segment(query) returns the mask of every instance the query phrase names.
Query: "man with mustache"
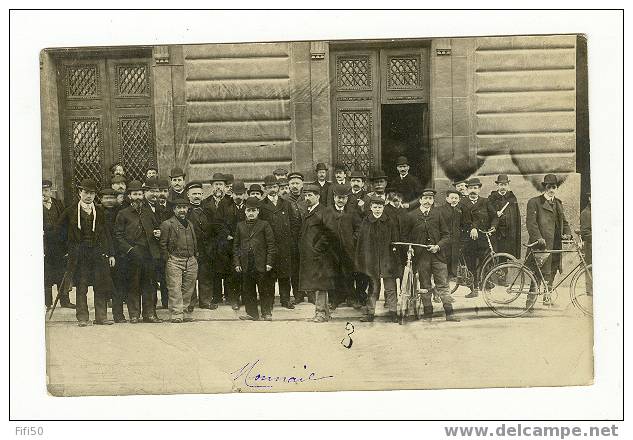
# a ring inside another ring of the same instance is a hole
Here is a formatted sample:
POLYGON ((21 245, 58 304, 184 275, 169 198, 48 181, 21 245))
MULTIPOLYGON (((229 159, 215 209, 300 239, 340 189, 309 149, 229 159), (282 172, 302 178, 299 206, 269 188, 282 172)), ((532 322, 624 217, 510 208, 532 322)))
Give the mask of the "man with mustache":
POLYGON ((323 200, 326 205, 329 205, 329 200, 327 197, 328 193, 331 183, 327 181, 327 177, 328 169, 325 163, 319 162, 316 166, 316 175, 317 179, 316 183, 319 185, 321 193, 320 194, 320 199, 323 200))
POLYGON ((457 189, 448 189, 446 192, 446 203, 438 208, 439 212, 443 217, 449 229, 450 236, 449 243, 444 249, 449 277, 456 277, 458 264, 461 251, 462 237, 462 208, 460 204, 461 195, 457 189))
POLYGON ((159 177, 157 180, 158 182, 158 203, 166 212, 170 212, 171 207, 168 207, 169 189, 169 183, 168 179, 159 177))
POLYGON ((510 180, 507 175, 501 174, 496 178, 497 190, 490 193, 488 200, 494 213, 498 219, 496 233, 491 237, 496 252, 508 253, 520 259, 521 254, 521 221, 517 198, 510 189, 510 180))
POLYGON ((225 193, 227 178, 225 174, 221 173, 214 173, 210 180, 211 186, 211 194, 202 201, 202 205, 212 226, 212 229, 216 231, 210 241, 213 276, 213 294, 212 303, 216 306, 223 303, 229 304, 228 290, 223 289, 223 280, 227 280, 231 271, 231 263, 229 247, 232 245, 222 234, 222 220, 218 213, 222 204, 233 203, 225 198, 225 193))
MULTIPOLYGON (((127 291, 127 269, 124 256, 115 246, 115 260, 119 263, 110 268, 111 277, 113 282, 112 301, 112 312, 114 323, 123 323, 127 322, 123 310, 123 305, 126 301, 127 291)), ((118 214, 124 207, 119 205, 116 192, 110 188, 106 188, 101 191, 101 205, 104 211, 105 221, 106 226, 111 236, 114 237, 115 222, 118 214)))
POLYGON ((363 210, 364 198, 367 192, 365 188, 365 176, 362 171, 354 170, 350 174, 350 178, 349 178, 351 189, 348 195, 348 201, 346 205, 346 210, 350 211, 353 210, 360 215, 363 210))
MULTIPOLYGON (((159 225, 159 229, 154 234, 160 239, 160 225, 164 221, 173 216, 173 210, 165 207, 160 204, 160 185, 157 178, 150 178, 145 181, 144 188, 145 202, 152 212, 154 216, 154 223, 159 225)), ((155 294, 154 300, 158 308, 168 309, 168 296, 167 285, 165 275, 165 263, 160 256, 154 260, 156 271, 155 281, 160 285, 161 299, 160 305, 158 305, 158 284, 155 294)))
POLYGON ((163 321, 156 315, 155 301, 156 285, 155 260, 160 259, 160 252, 158 240, 160 235, 158 219, 144 200, 144 191, 140 182, 133 180, 128 187, 128 195, 130 199, 130 206, 121 210, 116 217, 115 226, 115 236, 119 251, 124 256, 127 270, 127 283, 128 289, 127 304, 130 323, 138 323, 141 315, 145 323, 159 323, 163 321))
MULTIPOLYGON (((304 177, 302 173, 298 172, 291 172, 288 177, 290 192, 288 199, 292 209, 291 213, 290 232, 293 242, 291 260, 292 264, 291 273, 291 283, 295 305, 303 302, 305 298, 305 293, 299 290, 300 255, 299 248, 299 239, 304 218, 307 213, 307 207, 303 192, 304 177)), ((312 303, 313 298, 309 298, 312 303)))
POLYGON ((176 200, 174 199, 178 198, 182 198, 186 196, 185 189, 185 179, 186 175, 181 168, 176 167, 171 169, 170 176, 170 185, 171 187, 169 191, 168 201, 176 200))
POLYGON ((403 199, 402 206, 406 209, 413 209, 420 205, 418 197, 423 188, 418 178, 409 173, 410 168, 407 157, 401 156, 396 159, 396 166, 398 175, 391 184, 402 194, 403 199))
MULTIPOLYGON (((336 163, 334 166, 334 181, 331 183, 336 183, 342 185, 349 184, 345 165, 342 163, 336 163)), ((331 206, 334 204, 334 195, 331 185, 326 194, 327 198, 325 199, 321 199, 321 203, 324 205, 331 206)))
POLYGON ((374 170, 369 179, 371 183, 373 191, 367 193, 362 200, 358 205, 361 209, 363 211, 364 215, 368 215, 370 211, 369 204, 368 206, 369 200, 373 197, 377 197, 382 199, 386 204, 386 194, 385 192, 387 184, 387 177, 385 173, 381 170, 374 170))
POLYGON ((111 182, 111 188, 116 192, 117 196, 117 200, 120 207, 127 207, 129 204, 129 200, 127 197, 127 183, 125 177, 118 175, 112 176, 111 182))
POLYGON ((277 179, 279 187, 279 196, 287 201, 289 196, 290 192, 288 180, 285 178, 281 178, 277 179))

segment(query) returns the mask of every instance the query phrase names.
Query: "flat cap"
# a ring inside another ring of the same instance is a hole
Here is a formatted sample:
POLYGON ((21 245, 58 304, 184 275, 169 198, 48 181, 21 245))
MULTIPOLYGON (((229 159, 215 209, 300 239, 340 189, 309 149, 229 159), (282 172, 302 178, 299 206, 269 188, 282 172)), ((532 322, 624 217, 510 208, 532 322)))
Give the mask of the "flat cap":
POLYGON ((461 196, 461 193, 455 189, 450 188, 446 190, 446 196, 450 195, 451 194, 456 194, 461 196))
POLYGON ((185 191, 187 191, 193 188, 198 188, 202 189, 203 187, 203 186, 202 182, 198 181, 191 181, 193 182, 189 182, 185 187, 185 191))
POLYGON ((103 196, 116 196, 119 194, 110 188, 105 188, 100 191, 100 195, 103 196))
POLYGON ((275 185, 279 185, 279 181, 277 179, 274 175, 268 175, 264 177, 264 185, 267 186, 275 185))
POLYGON ((435 196, 437 192, 435 189, 431 188, 424 188, 422 192, 420 196, 420 197, 425 196, 435 196))
POLYGON ((314 193, 320 195, 320 187, 318 184, 311 182, 304 185, 303 190, 304 193, 309 192, 314 193))
POLYGON ((370 197, 369 200, 370 205, 373 203, 384 205, 386 204, 386 199, 384 199, 378 196, 374 195, 370 197))
POLYGON ((466 184, 467 182, 467 180, 465 179, 458 179, 453 182, 453 186, 457 186, 459 184, 463 184, 461 183, 466 184))
POLYGON ((141 182, 137 180, 133 180, 128 184, 127 188, 127 192, 140 191, 144 190, 143 189, 141 182))
POLYGON ((287 178, 288 180, 289 181, 295 178, 297 178, 304 182, 305 178, 303 174, 299 172, 293 172, 289 174, 287 178))
POLYGON ((288 179, 284 177, 277 179, 278 186, 288 186, 288 179))
POLYGON ((405 165, 409 165, 408 163, 408 159, 404 156, 399 156, 396 160, 396 166, 405 165))
POLYGON ((169 202, 174 206, 186 206, 190 204, 190 202, 182 197, 180 196, 169 202))

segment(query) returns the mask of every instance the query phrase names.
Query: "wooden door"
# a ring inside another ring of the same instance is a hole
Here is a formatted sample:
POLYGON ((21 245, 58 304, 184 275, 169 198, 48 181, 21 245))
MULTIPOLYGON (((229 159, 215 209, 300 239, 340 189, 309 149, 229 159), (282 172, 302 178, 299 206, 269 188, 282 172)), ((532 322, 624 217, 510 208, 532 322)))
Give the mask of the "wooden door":
POLYGON ((409 48, 399 48, 381 49, 380 54, 380 61, 382 73, 381 78, 381 104, 418 103, 427 103, 429 90, 428 65, 428 49, 424 47, 411 47, 409 48))
POLYGON ((378 93, 380 81, 377 50, 332 51, 331 58, 331 77, 334 81, 333 105, 334 119, 332 126, 334 149, 334 162, 344 164, 348 171, 354 169, 361 170, 367 175, 371 169, 379 165, 380 156, 379 147, 379 126, 380 122, 378 93))
POLYGON ((89 56, 84 58, 62 59, 58 61, 58 90, 60 114, 60 129, 64 170, 64 187, 66 201, 75 197, 77 184, 83 179, 90 178, 95 180, 99 189, 108 186, 110 177, 109 169, 112 164, 119 161, 123 163, 128 179, 143 180, 147 165, 156 163, 150 58, 99 57, 89 56))

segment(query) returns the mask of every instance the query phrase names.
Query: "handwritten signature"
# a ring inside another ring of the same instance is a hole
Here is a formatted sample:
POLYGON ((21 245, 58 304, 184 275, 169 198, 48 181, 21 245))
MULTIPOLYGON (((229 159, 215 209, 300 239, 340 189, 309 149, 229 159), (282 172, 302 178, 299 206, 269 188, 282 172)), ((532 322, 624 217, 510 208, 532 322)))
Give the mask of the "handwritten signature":
POLYGON ((249 362, 237 370, 231 373, 234 382, 241 378, 245 385, 251 388, 272 388, 277 383, 292 383, 297 384, 318 381, 333 378, 332 375, 318 377, 316 372, 312 372, 308 373, 307 365, 303 365, 303 369, 305 370, 305 374, 297 375, 285 375, 287 376, 265 374, 261 372, 253 373, 255 368, 260 362, 259 358, 253 362, 249 362))

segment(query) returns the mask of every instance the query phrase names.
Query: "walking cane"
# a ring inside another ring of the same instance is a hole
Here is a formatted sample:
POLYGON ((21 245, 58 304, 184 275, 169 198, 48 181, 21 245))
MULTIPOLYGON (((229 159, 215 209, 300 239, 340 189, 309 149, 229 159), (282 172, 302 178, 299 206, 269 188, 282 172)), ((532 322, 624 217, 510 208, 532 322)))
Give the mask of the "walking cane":
POLYGON ((57 293, 55 300, 51 309, 50 316, 49 314, 48 320, 51 320, 54 311, 58 302, 59 302, 62 289, 65 285, 67 274, 65 273, 63 278, 61 282, 58 286, 57 293))

